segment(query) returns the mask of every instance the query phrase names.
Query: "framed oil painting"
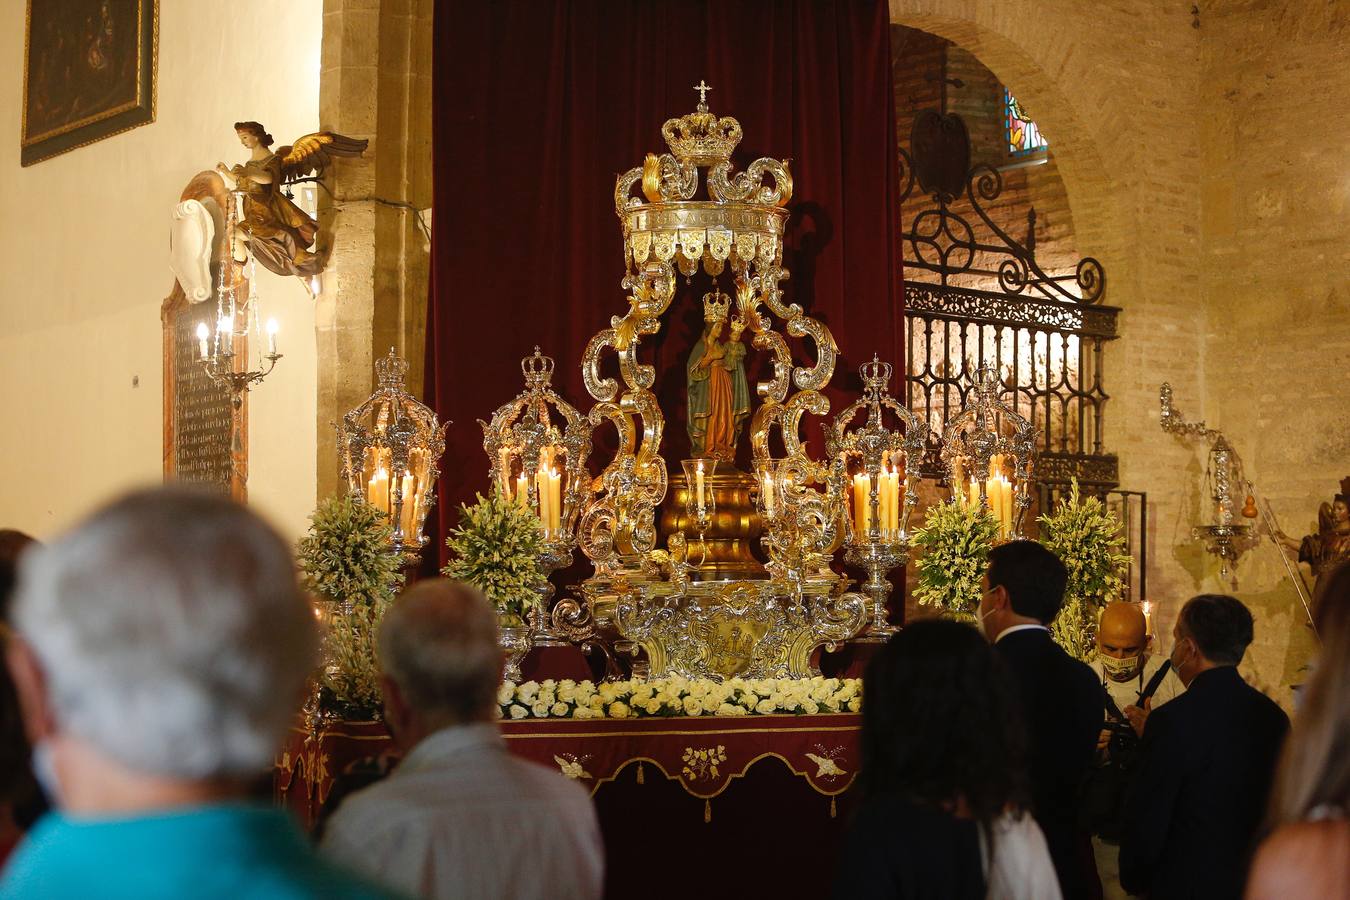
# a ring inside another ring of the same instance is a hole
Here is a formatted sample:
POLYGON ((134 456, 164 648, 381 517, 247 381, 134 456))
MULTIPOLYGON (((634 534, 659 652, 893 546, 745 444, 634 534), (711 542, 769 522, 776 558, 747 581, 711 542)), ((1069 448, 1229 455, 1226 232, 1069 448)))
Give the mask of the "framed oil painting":
POLYGON ((27 166, 154 120, 158 29, 158 0, 28 0, 25 39, 23 114, 21 132, 21 165, 27 166))

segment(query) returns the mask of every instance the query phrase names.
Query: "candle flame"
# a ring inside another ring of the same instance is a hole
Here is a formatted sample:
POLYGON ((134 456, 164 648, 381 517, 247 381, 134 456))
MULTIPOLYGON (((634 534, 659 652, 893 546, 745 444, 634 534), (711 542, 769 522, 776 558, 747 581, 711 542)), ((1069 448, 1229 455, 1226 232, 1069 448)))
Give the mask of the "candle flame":
POLYGON ((209 329, 205 322, 202 322, 197 325, 196 334, 199 340, 206 340, 209 336, 209 329))
POLYGON ((266 325, 267 334, 273 336, 277 334, 279 330, 279 326, 277 320, 274 318, 269 318, 266 325))

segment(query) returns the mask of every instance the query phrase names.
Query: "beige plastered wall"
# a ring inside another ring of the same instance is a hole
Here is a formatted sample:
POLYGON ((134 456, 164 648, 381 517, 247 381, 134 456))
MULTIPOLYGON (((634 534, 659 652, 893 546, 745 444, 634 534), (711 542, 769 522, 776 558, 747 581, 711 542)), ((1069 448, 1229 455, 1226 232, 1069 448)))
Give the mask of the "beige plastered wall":
MULTIPOLYGON (((261 121, 281 144, 318 129, 322 0, 176 0, 160 3, 157 121, 24 169, 19 164, 25 3, 0 2, 0 136, 0 355, 0 527, 17 527, 47 539, 117 492, 162 479, 162 355, 160 305, 174 284, 167 263, 169 218, 184 186, 199 171, 244 160, 231 123, 245 118, 261 121)), ((299 282, 258 269, 266 315, 279 319, 282 361, 249 401, 250 502, 291 538, 302 532, 315 499, 316 344, 314 303, 299 282)))
POLYGON ((974 54, 1034 111, 1053 149, 1066 188, 1079 252, 1102 260, 1109 276, 1106 302, 1122 308, 1120 337, 1107 354, 1108 448, 1120 455, 1122 487, 1149 492, 1149 593, 1157 608, 1158 649, 1165 653, 1176 612, 1187 597, 1202 591, 1233 591, 1253 608, 1257 638, 1243 666, 1248 677, 1287 706, 1313 649, 1300 604, 1278 555, 1267 542, 1242 560, 1236 592, 1189 535, 1211 504, 1202 500, 1205 448, 1165 435, 1158 427, 1158 387, 1168 380, 1183 411, 1223 429, 1245 458, 1249 472, 1290 533, 1303 534, 1350 465, 1344 410, 1350 393, 1336 375, 1350 363, 1350 262, 1345 251, 1350 123, 1344 6, 1300 2, 1214 2, 1191 5, 1140 0, 891 0, 892 21, 941 35, 974 54))

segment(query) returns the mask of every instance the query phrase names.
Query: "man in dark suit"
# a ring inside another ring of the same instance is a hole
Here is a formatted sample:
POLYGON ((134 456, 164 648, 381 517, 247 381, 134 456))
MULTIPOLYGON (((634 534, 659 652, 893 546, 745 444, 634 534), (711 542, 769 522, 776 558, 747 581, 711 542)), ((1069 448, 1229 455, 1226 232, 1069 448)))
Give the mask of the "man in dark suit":
POLYGON ((990 639, 1017 679, 1029 741, 1029 773, 1036 820, 1044 834, 1066 900, 1099 897, 1101 888, 1092 861, 1090 838, 1080 821, 1078 805, 1079 790, 1094 759, 1097 738, 1105 718, 1100 682, 1088 666, 1070 656, 1053 641, 1047 628, 1061 609, 1068 574, 1062 562, 1040 543, 1014 540, 991 550, 976 625, 990 639))
POLYGON ((1237 599, 1222 595, 1199 595, 1186 602, 1174 627, 1172 665, 1188 691, 1150 714, 1144 731, 1138 773, 1126 805, 1120 855, 1120 883, 1133 894, 1147 893, 1151 900, 1174 898, 1240 898, 1251 851, 1265 807, 1280 748, 1290 723, 1279 706, 1243 681, 1236 668, 1253 638, 1252 614, 1237 599))

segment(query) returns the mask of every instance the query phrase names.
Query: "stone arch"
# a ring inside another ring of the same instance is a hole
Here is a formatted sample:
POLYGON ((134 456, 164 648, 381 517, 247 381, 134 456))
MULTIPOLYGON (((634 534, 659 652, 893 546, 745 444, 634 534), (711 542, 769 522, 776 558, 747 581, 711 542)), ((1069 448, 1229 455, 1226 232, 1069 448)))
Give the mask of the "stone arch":
POLYGON ((936 34, 971 52, 1020 98, 1024 100, 1048 138, 1068 195, 1080 254, 1100 257, 1108 264, 1108 304, 1121 305, 1133 281, 1129 248, 1130 203, 1110 177, 1113 166, 1120 165, 1118 146, 1098 141, 1099 129, 1078 112, 1078 98, 1062 83, 1070 79, 1075 60, 1061 45, 1044 45, 1044 28, 1037 30, 1021 20, 1000 15, 996 3, 938 2, 931 0, 890 0, 891 22, 936 34), (1045 59, 1036 59, 1033 48, 1049 51, 1045 59))

